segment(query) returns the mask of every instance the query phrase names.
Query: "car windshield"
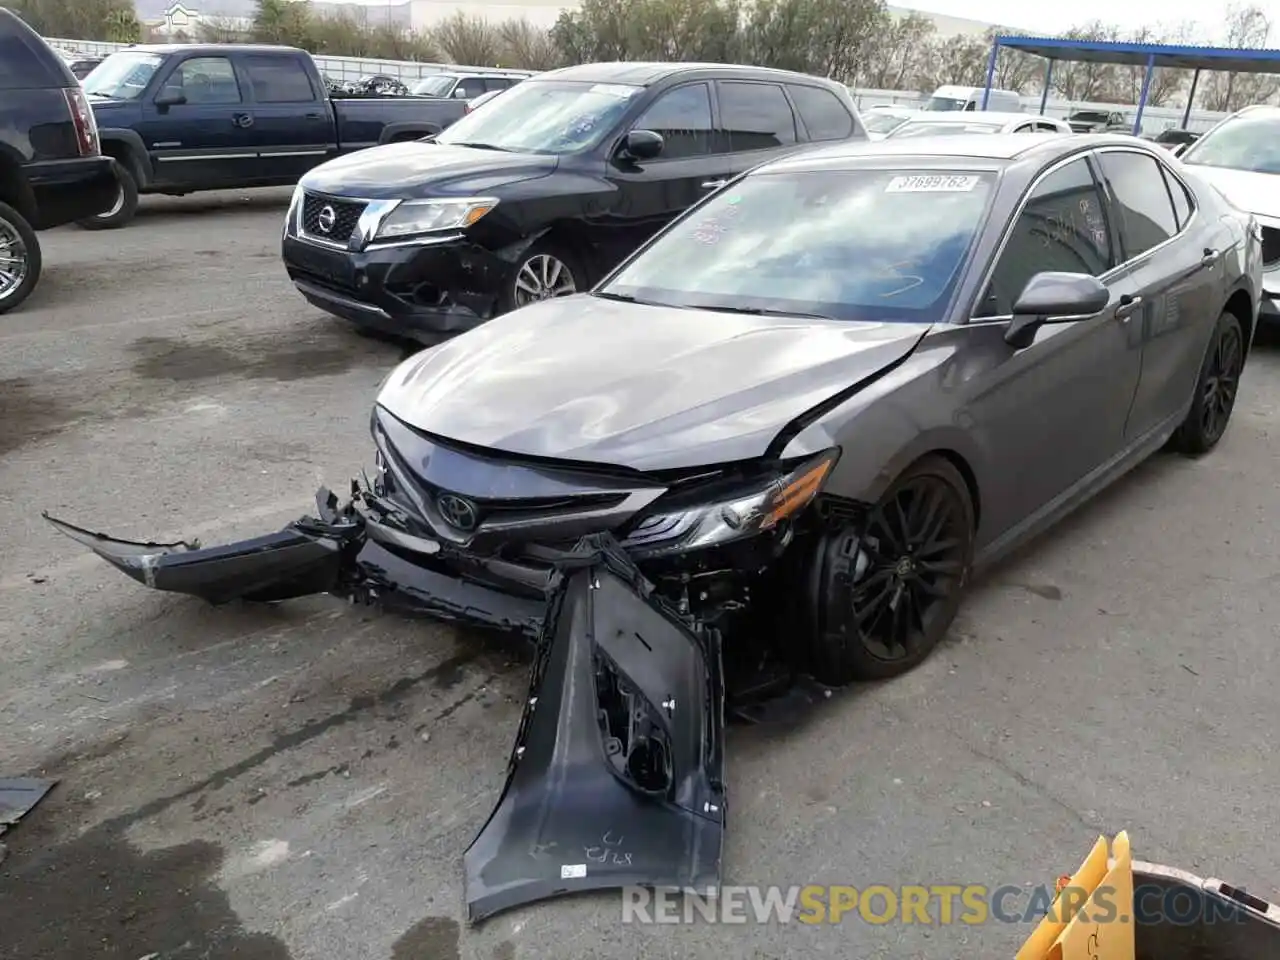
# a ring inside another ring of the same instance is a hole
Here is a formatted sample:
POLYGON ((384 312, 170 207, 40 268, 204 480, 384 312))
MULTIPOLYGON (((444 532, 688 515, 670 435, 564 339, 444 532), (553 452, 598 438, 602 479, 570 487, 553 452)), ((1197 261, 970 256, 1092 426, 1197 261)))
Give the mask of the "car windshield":
POLYGON ((884 170, 765 171, 721 191, 677 221, 600 288, 595 294, 668 306, 736 312, 812 316, 848 321, 933 323, 942 320, 993 190, 995 175, 983 172, 884 170))
POLYGON ((1109 114, 1097 111, 1079 111, 1072 114, 1068 119, 1083 122, 1107 122, 1109 119, 1109 114))
POLYGON ((1250 116, 1246 114, 1228 120, 1214 130, 1201 137, 1183 153, 1181 158, 1185 163, 1271 174, 1280 173, 1280 115, 1269 114, 1250 116))
POLYGON ((412 89, 412 93, 416 95, 435 97, 447 97, 457 78, 450 75, 437 75, 421 79, 412 89))
POLYGON ((863 118, 865 127, 869 132, 878 133, 888 133, 908 121, 908 117, 881 111, 869 111, 863 118))
POLYGON ((120 52, 108 56, 84 79, 82 86, 86 93, 111 99, 130 100, 139 98, 157 69, 163 62, 163 56, 138 52, 120 52))
POLYGON ((438 135, 435 142, 443 144, 473 145, 515 152, 550 154, 568 154, 593 147, 613 130, 642 88, 628 85, 583 82, 526 80, 506 90, 490 109, 472 112, 455 122, 438 135))
POLYGON ((969 101, 966 99, 932 96, 927 102, 924 109, 931 111, 964 111, 969 101))
POLYGON ((970 133, 991 134, 1001 131, 1002 124, 976 121, 968 122, 933 122, 922 121, 907 123, 892 131, 892 137, 897 138, 966 134, 970 133))

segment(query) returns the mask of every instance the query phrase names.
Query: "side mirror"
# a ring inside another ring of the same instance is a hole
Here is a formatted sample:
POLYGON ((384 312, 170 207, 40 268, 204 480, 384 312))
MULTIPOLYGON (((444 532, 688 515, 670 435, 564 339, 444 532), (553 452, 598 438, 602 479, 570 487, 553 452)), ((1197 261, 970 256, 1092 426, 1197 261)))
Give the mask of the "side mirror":
POLYGON ((1174 156, 1180 157, 1188 148, 1191 145, 1187 143, 1180 143, 1175 146, 1172 152, 1174 156))
POLYGON ((1025 348, 1032 343, 1039 328, 1049 322, 1095 316, 1105 309, 1110 300, 1110 290, 1095 277, 1087 274, 1059 272, 1041 272, 1031 277, 1012 308, 1013 316, 1004 336, 1006 342, 1018 349, 1025 348))
POLYGON ((636 129, 627 133, 620 147, 620 153, 628 159, 639 161, 652 160, 661 154, 664 146, 664 141, 661 135, 653 131, 636 129))
POLYGON ((467 91, 461 87, 456 87, 452 93, 452 97, 458 99, 468 99, 467 91))
POLYGON ((154 104, 160 108, 167 108, 176 105, 181 105, 187 103, 187 98, 180 90, 170 89, 161 92, 154 100, 154 104))

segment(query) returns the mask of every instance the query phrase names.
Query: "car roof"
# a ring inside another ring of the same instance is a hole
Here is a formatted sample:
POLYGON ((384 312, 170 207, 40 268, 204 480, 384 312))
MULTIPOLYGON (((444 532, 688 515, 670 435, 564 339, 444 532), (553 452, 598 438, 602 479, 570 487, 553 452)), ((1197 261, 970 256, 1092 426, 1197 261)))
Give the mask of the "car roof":
POLYGON ((187 53, 212 56, 225 55, 229 53, 282 53, 297 54, 303 52, 298 48, 279 45, 239 44, 207 44, 172 43, 168 44, 135 44, 114 52, 139 52, 160 54, 187 53))
POLYGON ((996 134, 966 134, 874 141, 850 140, 815 148, 781 158, 759 168, 773 171, 804 167, 838 169, 853 163, 872 163, 881 159, 895 163, 900 159, 952 160, 962 164, 980 161, 1002 165, 1040 154, 1047 162, 1083 149, 1110 145, 1145 146, 1148 153, 1155 150, 1150 143, 1126 134, 1056 134, 1040 136, 1024 133, 1000 133, 996 134))
POLYGON ((949 123, 964 123, 985 122, 993 124, 998 123, 1006 123, 1022 120, 1031 120, 1040 118, 1039 114, 1016 112, 982 111, 953 112, 949 111, 920 111, 917 116, 912 118, 912 122, 949 123))
POLYGON ((793 82, 800 81, 827 86, 836 85, 835 81, 806 74, 781 69, 712 62, 601 62, 566 67, 537 74, 538 79, 548 79, 625 84, 640 86, 649 86, 678 75, 708 72, 723 76, 759 79, 771 78, 793 82))

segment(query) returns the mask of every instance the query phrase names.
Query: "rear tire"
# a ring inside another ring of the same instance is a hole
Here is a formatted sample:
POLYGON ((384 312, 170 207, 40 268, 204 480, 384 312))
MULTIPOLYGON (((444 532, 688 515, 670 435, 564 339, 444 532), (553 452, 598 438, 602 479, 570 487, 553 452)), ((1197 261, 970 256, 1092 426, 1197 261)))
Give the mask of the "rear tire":
POLYGON ((1243 332, 1239 319, 1231 312, 1224 312, 1219 318, 1197 380, 1191 407, 1186 418, 1171 438, 1169 446, 1174 450, 1187 456, 1201 456, 1212 450, 1224 435, 1234 408, 1245 357, 1243 332))
POLYGON ((77 221, 79 226, 87 230, 103 230, 120 228, 130 222, 135 216, 139 202, 139 189, 136 177, 126 164, 114 159, 112 164, 118 184, 119 192, 114 206, 104 213, 77 221))
POLYGON ((0 202, 0 314, 6 313, 18 307, 28 298, 38 284, 42 270, 42 252, 36 232, 19 212, 7 204, 0 202))
POLYGON ((868 514, 860 537, 850 529, 823 538, 812 566, 808 598, 815 615, 809 633, 811 670, 820 683, 839 686, 857 680, 883 680, 906 673, 924 660, 944 638, 960 606, 972 568, 976 524, 973 503, 965 479, 948 459, 932 454, 919 460, 901 475, 868 514))

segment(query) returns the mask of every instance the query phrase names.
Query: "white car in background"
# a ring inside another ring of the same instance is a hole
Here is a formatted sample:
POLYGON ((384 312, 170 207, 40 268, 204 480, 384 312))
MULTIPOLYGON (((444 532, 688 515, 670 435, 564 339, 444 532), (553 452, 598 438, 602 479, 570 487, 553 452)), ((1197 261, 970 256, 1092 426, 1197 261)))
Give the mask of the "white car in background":
POLYGON ((1054 118, 1037 114, 995 112, 989 111, 957 113, 922 111, 891 131, 886 137, 893 138, 967 134, 1030 133, 1049 133, 1068 134, 1073 132, 1067 122, 1054 118))
POLYGON ((1272 322, 1280 321, 1280 108, 1268 105, 1253 105, 1245 108, 1221 121, 1193 143, 1176 148, 1175 152, 1192 173, 1213 186, 1234 206, 1253 215, 1260 225, 1262 234, 1263 290, 1267 298, 1261 305, 1261 315, 1272 322))
POLYGON ((921 115, 920 109, 891 105, 877 105, 861 113, 862 119, 869 139, 875 141, 883 139, 904 123, 921 115))

